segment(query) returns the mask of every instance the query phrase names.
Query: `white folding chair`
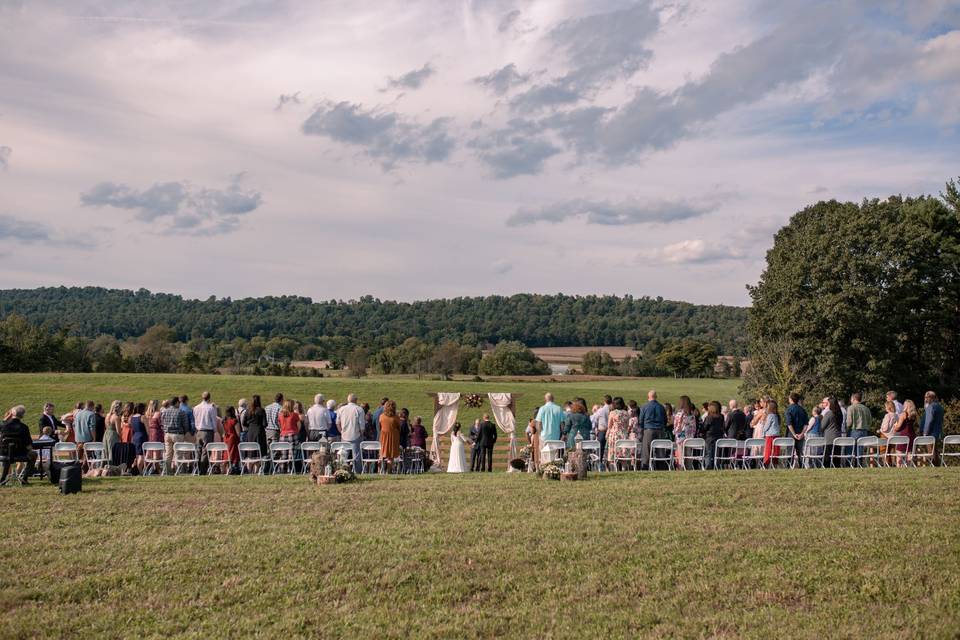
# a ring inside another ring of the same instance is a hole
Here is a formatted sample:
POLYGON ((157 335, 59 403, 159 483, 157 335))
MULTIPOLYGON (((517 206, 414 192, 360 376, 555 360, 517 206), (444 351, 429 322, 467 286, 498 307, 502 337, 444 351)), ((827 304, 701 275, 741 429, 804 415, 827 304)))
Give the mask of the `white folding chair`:
POLYGON ((940 457, 941 459, 941 466, 946 466, 947 459, 951 459, 960 458, 960 450, 948 452, 947 448, 953 446, 960 447, 960 435, 946 435, 943 440, 940 457))
POLYGON ((184 442, 179 442, 174 444, 173 457, 174 475, 179 475, 184 467, 188 467, 190 475, 199 475, 199 453, 195 444, 184 442))
POLYGON ((379 441, 363 441, 360 443, 361 465, 361 473, 368 473, 379 472, 382 467, 380 463, 381 447, 379 441))
POLYGON ((240 475, 255 473, 263 476, 265 463, 269 460, 264 456, 258 442, 240 442, 238 446, 241 468, 240 475), (250 467, 256 465, 256 471, 251 471, 250 467))
POLYGON ((353 465, 354 461, 354 451, 350 442, 335 442, 330 445, 332 454, 344 465, 353 465))
POLYGON ((636 470, 637 454, 638 440, 621 439, 615 441, 614 449, 615 467, 616 472, 621 470, 621 463, 626 463, 631 470, 636 470))
POLYGON ((887 458, 894 460, 894 466, 899 467, 907 466, 909 455, 909 446, 910 442, 908 436, 890 436, 887 440, 887 444, 886 448, 887 454, 887 458))
POLYGON ((165 448, 164 443, 158 442, 144 442, 142 448, 144 463, 144 469, 143 476, 150 475, 154 473, 165 474, 165 466, 164 462, 165 448))
POLYGON ((566 443, 562 440, 545 440, 542 442, 541 455, 541 464, 561 459, 566 449, 566 443))
POLYGON ((681 461, 682 469, 687 470, 688 460, 692 465, 699 464, 699 470, 705 470, 705 465, 706 443, 704 438, 687 438, 682 441, 681 461))
POLYGON ((878 437, 874 436, 866 436, 856 439, 855 456, 857 464, 860 468, 864 468, 869 467, 871 462, 877 467, 881 466, 880 457, 880 441, 878 437))
POLYGON ((826 450, 826 438, 815 436, 806 438, 803 451, 802 460, 802 464, 803 468, 824 468, 824 457, 826 450))
POLYGON ((271 464, 271 474, 276 475, 279 471, 281 467, 285 468, 285 473, 292 474, 294 470, 293 442, 278 442, 276 441, 269 444, 269 456, 271 464))
POLYGON ((749 438, 744 441, 744 453, 741 459, 741 465, 743 469, 756 468, 763 468, 763 452, 765 444, 765 439, 761 438, 749 438))
POLYGON ((832 445, 831 466, 842 468, 845 462, 847 466, 852 468, 855 463, 856 449, 856 442, 854 438, 850 437, 839 437, 834 440, 832 445))
POLYGON ((54 445, 51 460, 62 464, 75 463, 79 461, 77 444, 69 442, 59 442, 54 445))
POLYGON ((653 439, 650 444, 650 449, 648 463, 649 470, 654 471, 657 463, 665 463, 669 470, 675 470, 674 445, 673 441, 666 439, 653 439))
POLYGON ((717 440, 715 443, 713 461, 714 469, 720 469, 724 464, 729 468, 735 468, 737 463, 737 455, 739 447, 739 442, 735 439, 722 438, 717 440))
POLYGON ((95 442, 83 443, 83 448, 86 460, 91 470, 103 468, 109 461, 107 455, 106 448, 103 443, 95 442))
POLYGON ((207 444, 205 449, 207 456, 208 463, 207 470, 207 475, 213 475, 213 470, 215 465, 219 466, 229 462, 227 443, 219 442, 212 442, 207 444))
POLYGON ((936 438, 932 436, 919 436, 914 439, 909 464, 915 468, 918 468, 917 461, 925 462, 932 466, 934 462, 936 438))
POLYGON ((779 437, 774 439, 773 444, 773 449, 770 460, 770 466, 779 466, 782 468, 795 468, 795 440, 791 437, 779 437))
POLYGON ((408 474, 420 474, 424 473, 424 468, 425 452, 423 448, 419 447, 408 447, 405 452, 405 457, 404 472, 408 474))
POLYGON ((319 442, 315 441, 302 442, 299 448, 302 462, 301 463, 301 470, 303 474, 309 473, 312 462, 312 455, 318 452, 321 446, 319 442))
POLYGON ((598 472, 602 469, 607 469, 601 457, 601 444, 599 440, 583 440, 580 444, 581 449, 586 459, 588 468, 598 472))

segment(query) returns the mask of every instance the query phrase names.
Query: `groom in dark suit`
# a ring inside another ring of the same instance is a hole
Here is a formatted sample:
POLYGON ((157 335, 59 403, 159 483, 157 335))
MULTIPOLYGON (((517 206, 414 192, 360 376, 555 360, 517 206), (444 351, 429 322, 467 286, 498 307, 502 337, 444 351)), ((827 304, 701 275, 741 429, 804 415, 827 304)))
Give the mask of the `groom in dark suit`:
POLYGON ((480 425, 477 445, 481 452, 480 463, 477 470, 482 471, 492 472, 492 467, 493 449, 497 439, 497 428, 495 424, 490 421, 489 416, 485 414, 480 425))

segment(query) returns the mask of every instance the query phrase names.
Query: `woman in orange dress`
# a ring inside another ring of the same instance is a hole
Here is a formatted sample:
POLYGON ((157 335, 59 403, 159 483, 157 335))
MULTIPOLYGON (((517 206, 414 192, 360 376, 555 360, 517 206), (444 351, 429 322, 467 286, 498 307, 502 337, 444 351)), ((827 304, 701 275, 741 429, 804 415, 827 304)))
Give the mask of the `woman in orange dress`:
POLYGON ((381 463, 389 474, 392 469, 393 461, 400 457, 400 439, 401 421, 397 414, 397 407, 395 401, 389 400, 384 404, 384 408, 379 420, 380 431, 381 463))

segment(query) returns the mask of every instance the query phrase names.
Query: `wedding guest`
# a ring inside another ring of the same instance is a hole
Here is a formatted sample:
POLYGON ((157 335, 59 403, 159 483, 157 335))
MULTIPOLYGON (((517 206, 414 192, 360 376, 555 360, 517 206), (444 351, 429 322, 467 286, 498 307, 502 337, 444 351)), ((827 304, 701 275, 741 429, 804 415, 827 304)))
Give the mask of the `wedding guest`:
POLYGON ((113 445, 119 442, 119 433, 121 426, 121 403, 118 399, 111 402, 110 408, 105 420, 105 432, 102 441, 104 445, 107 460, 112 462, 112 453, 113 445))
POLYGON ((217 411, 215 407, 211 402, 211 395, 209 391, 204 391, 201 395, 201 402, 194 407, 191 411, 194 426, 196 430, 197 442, 200 448, 200 454, 201 458, 205 458, 207 445, 215 441, 215 435, 217 431, 217 411))
POLYGON ((244 429, 247 435, 246 442, 254 442, 258 443, 261 453, 264 454, 268 451, 266 437, 266 427, 267 423, 265 411, 261 404, 261 399, 260 395, 256 394, 251 397, 251 403, 245 415, 246 424, 244 429))
POLYGON ((186 394, 180 396, 179 401, 179 409, 184 415, 186 423, 185 441, 191 442, 195 442, 196 438, 196 427, 195 420, 192 408, 189 405, 189 398, 186 394))
POLYGON ((236 412, 237 423, 240 435, 240 442, 246 442, 245 420, 244 420, 248 407, 247 399, 242 398, 238 400, 236 412))
POLYGON ((582 440, 590 440, 591 423, 590 419, 587 415, 584 402, 579 399, 573 403, 571 413, 566 417, 567 447, 568 451, 573 451, 576 446, 576 440, 578 433, 582 440))
POLYGON ((361 407, 364 413, 364 418, 363 441, 378 441, 378 426, 374 424, 373 417, 368 403, 362 403, 361 407))
MULTIPOLYGON (((912 400, 908 399, 903 402, 903 409, 893 431, 893 435, 898 436, 904 436, 908 438, 908 443, 904 445, 898 445, 897 450, 901 455, 910 451, 917 432, 917 428, 919 424, 919 415, 915 404, 912 400)), ((901 457, 898 466, 906 466, 906 461, 901 457)))
POLYGON ((410 447, 418 447, 425 450, 427 445, 426 443, 428 434, 422 423, 422 416, 416 416, 413 420, 413 424, 411 428, 410 437, 410 447))
MULTIPOLYGON (((0 437, 15 443, 12 462, 25 461, 26 466, 20 477, 20 482, 24 485, 28 484, 28 479, 34 472, 34 466, 37 456, 33 449, 33 441, 28 427, 22 421, 26 411, 24 405, 18 405, 9 410, 0 424, 0 437)), ((4 466, 4 477, 0 478, 0 482, 6 480, 6 476, 13 464, 4 466)))
POLYGON ((664 430, 667 424, 673 424, 669 420, 666 407, 658 402, 656 390, 649 390, 647 397, 647 401, 640 410, 639 425, 642 435, 640 446, 641 463, 640 467, 644 470, 648 469, 651 444, 653 440, 662 438, 664 430))
POLYGON ((800 403, 800 398, 799 394, 794 392, 790 394, 788 399, 789 405, 785 413, 785 420, 787 428, 787 435, 793 438, 795 447, 794 451, 798 464, 802 463, 802 458, 805 434, 807 423, 809 419, 807 412, 800 403))
POLYGON ((606 432, 608 425, 610 411, 613 409, 613 398, 609 395, 603 396, 603 402, 600 407, 597 421, 596 438, 601 444, 600 456, 602 460, 606 460, 607 441, 606 432))
POLYGON ((931 436, 938 440, 942 438, 943 433, 944 410, 938 399, 937 394, 933 391, 927 391, 924 396, 923 431, 923 436, 931 436))
POLYGON ((765 406, 765 415, 763 427, 764 446, 763 459, 763 465, 769 466, 771 458, 779 453, 773 445, 774 440, 781 435, 781 429, 780 418, 776 401, 772 399, 767 399, 765 406))
POLYGON ((536 420, 536 411, 529 421, 526 430, 527 437, 530 454, 530 460, 534 468, 538 468, 540 464, 540 435, 538 421, 536 420))
POLYGON ((739 408, 737 400, 731 399, 728 403, 728 412, 725 418, 725 434, 727 438, 742 440, 746 439, 746 429, 747 419, 743 410, 739 408))
POLYGON ((899 417, 903 410, 903 405, 898 399, 898 395, 896 391, 892 390, 886 392, 885 398, 886 402, 893 402, 895 409, 896 415, 899 417))
POLYGON ((559 440, 560 436, 561 424, 564 417, 564 413, 561 407, 554 403, 554 397, 552 393, 547 393, 544 397, 544 404, 539 409, 536 417, 537 425, 537 430, 541 437, 541 441, 554 440, 559 440))
POLYGON ((399 412, 400 424, 400 446, 402 450, 409 447, 410 437, 409 410, 406 408, 401 408, 399 412))
MULTIPOLYGON (((94 410, 96 406, 92 400, 83 405, 82 403, 78 405, 78 409, 75 414, 74 425, 76 443, 81 451, 84 443, 93 442, 96 434, 97 419, 94 410)), ((101 439, 96 441, 102 441, 102 435, 101 439)))
MULTIPOLYGON (((375 431, 369 439, 372 440, 379 440, 379 434, 380 424, 379 420, 384 411, 384 407, 390 398, 382 397, 378 406, 374 411, 370 421, 373 426, 375 431)), ((364 411, 369 415, 370 413, 369 405, 364 404, 364 411)))
POLYGON ((879 437, 886 439, 890 437, 893 433, 898 421, 898 413, 896 405, 893 400, 887 400, 885 403, 885 414, 881 422, 880 428, 878 433, 879 437))
POLYGON ((147 423, 148 442, 164 442, 164 437, 161 420, 161 410, 167 406, 167 402, 165 399, 162 405, 157 399, 149 401, 144 417, 147 423))
POLYGON ((339 429, 337 425, 337 402, 333 399, 327 400, 327 408, 330 420, 326 438, 332 442, 340 441, 341 437, 339 429))
POLYGON ((695 438, 698 430, 698 418, 695 406, 687 395, 680 396, 678 407, 674 415, 673 430, 674 438, 677 444, 676 455, 679 463, 682 460, 683 442, 686 438, 695 438))
POLYGON ((295 443, 298 436, 301 418, 295 407, 293 400, 286 400, 283 405, 277 417, 277 421, 279 428, 279 441, 295 443))
POLYGON ((379 436, 381 463, 387 473, 391 473, 394 460, 400 457, 400 419, 397 413, 396 401, 386 399, 379 417, 379 436))
POLYGON ((132 438, 133 434, 130 422, 134 411, 135 406, 133 402, 128 402, 123 404, 120 415, 120 428, 119 432, 120 436, 119 442, 127 444, 132 444, 132 438))
POLYGON ((57 439, 56 433, 64 427, 63 423, 54 413, 55 407, 53 403, 46 402, 43 407, 43 411, 39 419, 39 424, 38 426, 41 433, 44 427, 49 426, 54 434, 54 439, 57 439))
POLYGON ((265 430, 265 436, 267 444, 276 441, 279 437, 280 428, 278 420, 278 417, 283 407, 284 397, 283 393, 276 393, 274 402, 264 408, 266 423, 265 430))
POLYGON ((164 458, 167 471, 172 471, 172 463, 175 444, 186 441, 189 425, 186 415, 180 408, 180 400, 177 396, 173 396, 161 412, 161 423, 164 434, 165 454, 164 458))
POLYGON ((148 441, 149 436, 147 428, 143 418, 146 407, 143 403, 138 403, 133 408, 129 423, 131 431, 131 442, 135 450, 135 465, 141 473, 144 468, 143 443, 148 441))
POLYGON ((813 408, 812 413, 806 428, 805 438, 815 437, 819 437, 823 434, 821 426, 822 422, 822 415, 823 409, 821 405, 818 405, 813 408))
MULTIPOLYGON (((872 416, 868 407, 861 402, 862 396, 860 392, 855 392, 850 397, 851 404, 846 413, 845 422, 846 431, 851 438, 857 439, 869 436, 872 423, 872 416)), ((856 447, 858 455, 860 447, 856 447)))
POLYGON ((330 414, 326 407, 326 401, 323 394, 316 394, 314 398, 314 404, 307 411, 308 432, 307 437, 309 441, 319 441, 326 434, 329 429, 330 421, 330 414))
POLYGON ((829 460, 830 466, 836 466, 837 459, 834 455, 833 444, 836 438, 840 437, 842 421, 842 412, 836 397, 831 396, 823 399, 821 406, 822 407, 821 426, 825 440, 824 466, 827 466, 829 460))
POLYGON ((665 412, 666 420, 664 429, 666 432, 665 436, 672 439, 672 426, 674 421, 675 411, 675 406, 671 403, 667 402, 662 405, 665 412))
POLYGON ((241 434, 239 428, 239 421, 236 410, 230 405, 226 410, 223 424, 224 438, 224 442, 227 446, 227 455, 231 465, 235 467, 239 465, 239 453, 238 446, 241 441, 241 434))
POLYGON ((707 403, 707 409, 706 416, 702 423, 702 430, 705 443, 705 455, 704 464, 705 468, 710 469, 714 468, 714 459, 716 442, 725 437, 725 427, 724 418, 722 414, 722 407, 718 401, 711 401, 707 403))
POLYGON ((616 441, 626 439, 629 429, 629 416, 626 410, 626 405, 621 397, 615 397, 613 401, 613 409, 609 412, 606 431, 608 463, 615 468, 617 464, 618 451, 616 449, 616 441))
POLYGON ((361 453, 360 444, 363 439, 363 430, 365 422, 365 412, 357 403, 357 396, 352 393, 347 396, 347 403, 339 408, 337 415, 337 424, 343 441, 349 443, 353 452, 355 473, 361 473, 361 453))

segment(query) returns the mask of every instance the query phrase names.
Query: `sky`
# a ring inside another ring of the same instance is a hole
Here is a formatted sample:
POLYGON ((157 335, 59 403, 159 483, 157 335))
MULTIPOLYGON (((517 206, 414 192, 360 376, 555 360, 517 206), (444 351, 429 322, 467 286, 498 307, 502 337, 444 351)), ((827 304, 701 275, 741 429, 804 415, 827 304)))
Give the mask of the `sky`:
POLYGON ((960 175, 960 2, 936 0, 802 1, 439 0, 315 1, 0 1, 0 239, 7 255, 0 263, 0 288, 87 285, 170 292, 197 298, 296 294, 320 300, 361 298, 408 300, 523 292, 655 296, 701 303, 750 304, 745 285, 758 281, 775 232, 797 211, 818 201, 939 193, 947 179, 960 175))

